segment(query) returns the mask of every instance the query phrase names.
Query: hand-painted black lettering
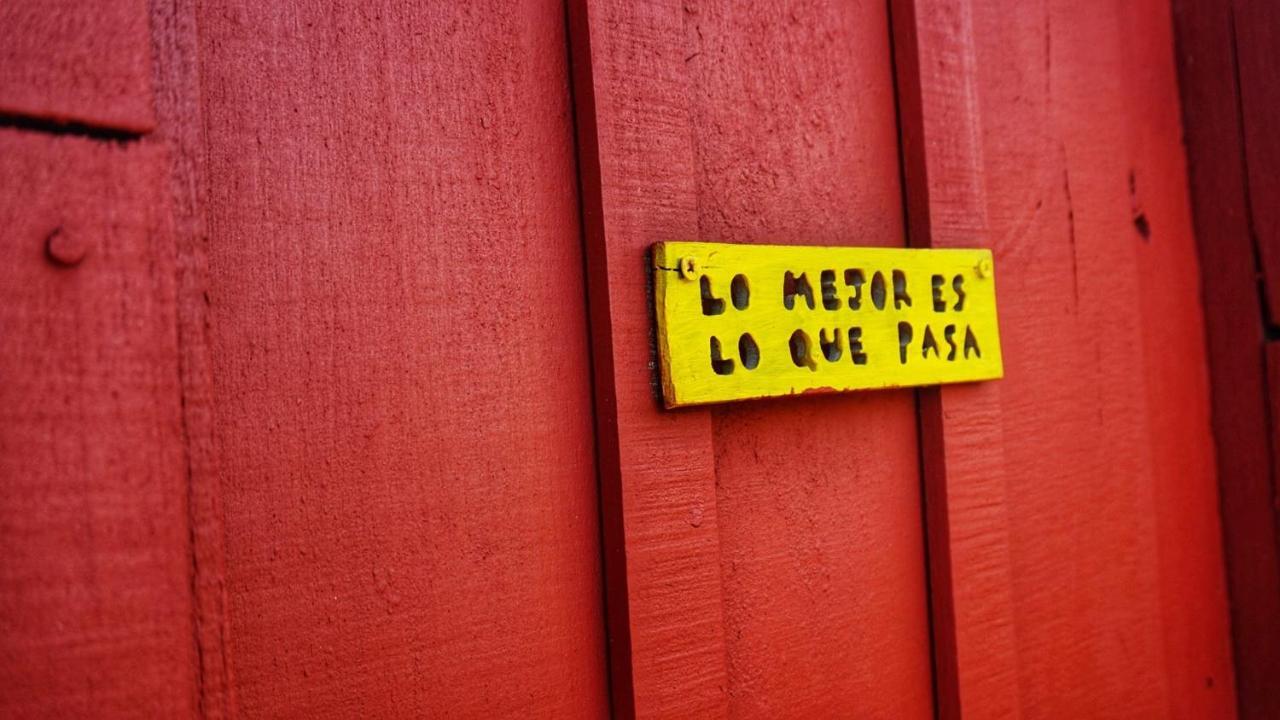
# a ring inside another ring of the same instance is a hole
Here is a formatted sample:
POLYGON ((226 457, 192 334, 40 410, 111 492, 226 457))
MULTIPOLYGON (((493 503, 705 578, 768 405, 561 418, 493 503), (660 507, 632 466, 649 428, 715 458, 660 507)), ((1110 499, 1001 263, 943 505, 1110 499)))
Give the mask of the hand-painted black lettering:
POLYGON ((853 295, 849 298, 848 303, 849 308, 853 310, 859 310, 861 306, 862 294, 862 287, 866 281, 862 269, 847 269, 844 273, 844 281, 847 287, 853 287, 853 295))
POLYGON ((702 275, 700 279, 701 299, 702 311, 704 315, 711 316, 722 314, 725 310, 725 301, 714 296, 712 292, 710 280, 707 275, 702 275))
POLYGON ((747 278, 741 274, 736 274, 731 282, 730 295, 733 306, 740 311, 747 309, 750 299, 750 287, 747 278))
POLYGON ((733 373, 734 367, 734 361, 723 357, 722 352, 721 343, 717 337, 713 336, 710 339, 710 351, 711 365, 714 372, 718 375, 728 375, 733 373))
POLYGON ((861 338, 862 329, 859 327, 851 327, 848 331, 848 341, 851 357, 854 364, 861 365, 865 365, 867 361, 867 356, 863 349, 861 338))
POLYGON ((790 271, 785 271, 783 286, 783 303, 785 308, 789 310, 794 309, 796 296, 803 295, 809 309, 814 309, 815 305, 813 292, 805 273, 801 273, 797 276, 790 271))
POLYGON ((977 357, 981 358, 981 354, 976 337, 970 327, 966 327, 966 332, 964 342, 964 358, 968 360, 971 349, 977 357))
POLYGON ((907 282, 904 272, 900 270, 893 270, 892 273, 894 300, 894 309, 901 309, 903 305, 911 306, 912 302, 907 290, 907 282))
POLYGON ((747 370, 753 370, 758 366, 760 359, 760 354, 758 346, 753 337, 749 333, 741 335, 738 343, 739 355, 743 367, 747 370))
POLYGON ((878 310, 883 310, 886 302, 886 285, 884 277, 882 273, 877 271, 873 275, 871 282, 871 294, 874 307, 878 310))
POLYGON ((907 351, 913 335, 912 326, 907 322, 898 322, 898 328, 899 346, 900 364, 905 364, 907 360, 907 351))
POLYGON ((927 359, 931 350, 935 357, 940 357, 940 354, 937 342, 930 326, 926 324, 921 346, 921 354, 922 358, 927 359))
POLYGON ((836 362, 843 356, 843 337, 838 328, 833 329, 830 339, 828 336, 826 328, 821 328, 819 332, 819 344, 824 357, 830 362, 836 362))
POLYGON ((942 288, 945 284, 945 276, 934 273, 931 277, 932 298, 933 308, 935 312, 944 312, 946 309, 946 304, 942 296, 942 288))
POLYGON ((812 350, 810 338, 803 330, 797 329, 790 338, 789 342, 791 357, 794 364, 798 367, 808 367, 811 371, 815 371, 817 367, 816 362, 812 356, 812 350))
POLYGON ((841 302, 836 293, 835 281, 836 281, 835 270, 822 270, 820 276, 820 288, 823 307, 827 310, 836 310, 840 308, 841 302))

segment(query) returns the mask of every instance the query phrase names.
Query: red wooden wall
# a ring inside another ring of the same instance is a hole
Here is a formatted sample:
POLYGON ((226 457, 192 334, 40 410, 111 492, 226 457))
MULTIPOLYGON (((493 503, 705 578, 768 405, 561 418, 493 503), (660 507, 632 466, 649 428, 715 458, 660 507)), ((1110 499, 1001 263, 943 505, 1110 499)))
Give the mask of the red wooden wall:
MULTIPOLYGON (((156 131, 120 142, 95 130, 12 121, 3 138, 5 244, 3 490, 3 652, 0 673, 0 714, 180 717, 198 711, 207 716, 602 716, 608 711, 592 414, 564 9, 557 3, 404 9, 353 4, 347 9, 249 2, 218 7, 152 7, 156 55, 156 131), (64 267, 45 258, 45 236, 56 230, 95 247, 78 267, 64 267)), ((12 35, 71 31, 70 10, 27 2, 12 35)), ((64 118, 59 107, 33 116, 64 118)))
POLYGON ((1018 704, 1027 716, 1161 716, 1199 718, 1231 715, 1234 701, 1196 263, 1182 154, 1169 7, 1161 2, 1097 3, 1085 12, 1076 3, 973 5, 977 86, 989 231, 1003 279, 1000 297, 1006 351, 1006 380, 998 385, 1007 520, 1001 521, 1009 539, 1018 704))
POLYGON ((227 609, 238 704, 247 715, 319 715, 357 709, 364 714, 598 716, 607 709, 590 389, 563 7, 547 1, 518 7, 449 4, 414 9, 353 4, 347 8, 243 2, 198 14, 203 160, 207 346, 214 406, 211 432, 224 515, 227 609))
POLYGON ((1280 662, 1280 542, 1277 533, 1275 479, 1280 382, 1276 336, 1280 289, 1280 188, 1273 170, 1280 159, 1280 143, 1270 125, 1280 104, 1280 89, 1272 66, 1280 47, 1280 8, 1265 2, 1209 2, 1178 0, 1174 3, 1191 187, 1203 277, 1222 508, 1240 702, 1243 717, 1268 718, 1280 716, 1280 685, 1275 678, 1280 662))
POLYGON ((630 646, 614 648, 614 702, 642 716, 926 716, 930 711, 929 646, 913 396, 908 392, 773 401, 730 408, 664 413, 655 402, 649 353, 651 316, 644 272, 646 250, 655 237, 706 238, 746 242, 901 244, 902 220, 886 8, 876 4, 832 9, 686 4, 683 8, 604 2, 574 7, 574 61, 581 127, 599 408, 611 632, 630 646))
POLYGON ((180 391, 176 360, 173 246, 165 229, 165 166, 157 149, 75 137, 55 137, 0 129, 0 219, 7 237, 0 250, 0 478, 0 714, 12 717, 187 716, 193 711, 195 666, 180 391))
POLYGON ((1230 717, 1236 710, 1200 288, 1184 160, 1170 8, 1162 0, 1030 3, 911 0, 849 4, 577 1, 457 4, 236 2, 214 5, 112 0, 94 19, 72 4, 10 3, 0 10, 0 216, 6 229, 0 311, 0 714, 21 716, 894 717, 1230 717), (645 250, 659 239, 856 245, 987 246, 995 250, 1007 378, 975 386, 790 399, 667 413, 656 400, 645 250))

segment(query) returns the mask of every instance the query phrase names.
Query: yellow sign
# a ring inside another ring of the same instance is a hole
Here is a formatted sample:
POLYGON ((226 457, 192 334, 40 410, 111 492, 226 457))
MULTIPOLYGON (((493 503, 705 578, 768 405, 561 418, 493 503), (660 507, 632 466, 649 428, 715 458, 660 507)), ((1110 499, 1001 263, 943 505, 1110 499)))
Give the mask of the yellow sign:
POLYGON ((997 321, 992 254, 987 250, 868 248, 747 245, 667 241, 654 246, 655 296, 661 369, 666 406, 673 407, 804 393, 927 385, 1001 378, 1003 371, 997 321))

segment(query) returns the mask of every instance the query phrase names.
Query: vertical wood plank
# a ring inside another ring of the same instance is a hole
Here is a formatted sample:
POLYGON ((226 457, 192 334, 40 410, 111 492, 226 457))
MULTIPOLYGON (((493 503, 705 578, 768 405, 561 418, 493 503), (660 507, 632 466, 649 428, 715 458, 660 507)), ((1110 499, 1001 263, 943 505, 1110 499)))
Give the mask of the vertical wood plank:
MULTIPOLYGON (((915 399, 910 389, 878 392, 785 398, 712 407, 717 506, 730 716, 742 718, 878 717, 923 718, 933 715, 925 557, 915 399)), ((903 246, 904 228, 887 3, 745 3, 717 0, 682 2, 687 96, 693 127, 698 238, 738 243, 903 246)), ((777 286, 756 289, 766 299, 777 298, 777 286)))
MULTIPOLYGON (((1273 670, 1280 665, 1280 555, 1278 551, 1271 422, 1267 399, 1272 390, 1264 347, 1267 319, 1265 300, 1276 301, 1268 272, 1258 265, 1251 207, 1252 188, 1241 93, 1245 59, 1238 50, 1241 31, 1257 39, 1254 29, 1243 29, 1230 4, 1197 0, 1175 0, 1173 5, 1191 195, 1200 264, 1212 393, 1213 423, 1227 571, 1231 601, 1235 663, 1241 717, 1262 719, 1280 716, 1280 689, 1273 670), (1258 276, 1268 279, 1265 296, 1259 293, 1258 276)), ((1254 104, 1247 123, 1254 127, 1265 118, 1254 104)))
POLYGON ((719 547, 710 412, 703 410, 663 414, 651 354, 651 315, 646 254, 656 240, 697 236, 692 130, 686 101, 680 7, 609 0, 604 2, 571 1, 570 20, 595 384, 595 397, 614 713, 620 717, 724 717, 727 712, 719 547))
POLYGON ((797 398, 702 410, 661 412, 650 361, 652 320, 643 257, 649 243, 673 237, 742 242, 894 245, 903 242, 888 26, 884 7, 688 2, 676 7, 590 2, 572 5, 575 67, 587 224, 605 503, 615 708, 642 716, 732 715, 742 717, 927 716, 931 705, 914 408, 910 391, 852 397, 797 398), (681 562, 679 575, 654 572, 654 558, 681 562), (648 588, 656 584, 674 590, 655 599, 648 588), (672 463, 663 476, 651 463, 672 463), (655 456, 659 442, 673 449, 655 456))
POLYGON ((589 362, 564 6, 555 0, 529 3, 226 3, 197 5, 203 156, 207 278, 204 309, 214 404, 212 421, 225 517, 226 587, 236 706, 245 716, 602 717, 608 710, 589 362))
POLYGON ((1007 377, 991 386, 922 392, 921 413, 928 501, 940 712, 945 716, 1096 716, 1122 706, 1126 713, 1195 717, 1229 716, 1234 701, 1220 562, 1198 308, 1184 289, 1195 280, 1195 264, 1181 172, 1167 11, 1158 4, 1101 3, 1087 14, 1065 3, 895 4, 909 221, 914 241, 986 243, 994 249, 1007 377))
MULTIPOLYGON (((1157 596, 1167 689, 1167 713, 1172 717, 1193 718, 1234 717, 1236 698, 1215 452, 1211 430, 1211 401, 1202 298, 1195 291, 1201 280, 1188 192, 1186 159, 1175 63, 1170 56, 1174 41, 1170 4, 1162 0, 1116 3, 1117 20, 1112 42, 1120 49, 1120 96, 1129 164, 1127 213, 1120 207, 1121 228, 1136 242, 1137 306, 1141 314, 1141 372, 1149 415, 1147 449, 1150 466, 1150 486, 1141 497, 1155 517, 1157 596)), ((1067 142, 1080 145, 1096 134, 1087 99, 1074 106, 1080 126, 1067 142)), ((1090 30, 1084 29, 1065 46, 1082 58, 1091 55, 1090 30)), ((1115 176, 1117 163, 1101 154, 1084 158, 1105 168, 1108 180, 1115 176)), ((1096 314, 1101 324, 1115 315, 1104 304, 1096 314)), ((1068 25, 1072 10, 1063 8, 1055 22, 1068 25)), ((1095 245, 1105 251, 1113 247, 1103 239, 1095 245)), ((1105 272, 1109 265, 1101 265, 1092 272, 1105 272)))
MULTIPOLYGON (((1265 344, 1266 375, 1268 394, 1268 410, 1271 418, 1280 418, 1280 341, 1272 340, 1265 344)), ((1260 684, 1249 689, 1258 695, 1242 699, 1243 714, 1250 717, 1262 717, 1262 711, 1270 707, 1274 691, 1273 684, 1260 684)), ((1270 449, 1272 468, 1280 467, 1280 424, 1273 421, 1270 428, 1270 449)), ((1262 668, 1256 668, 1257 658, 1249 658, 1251 679, 1260 680, 1252 675, 1261 672, 1262 668)), ((1274 615, 1271 620, 1276 620, 1274 615)))
POLYGON ((130 133, 145 133, 154 128, 151 51, 147 0, 108 0, 89 4, 75 0, 8 0, 0 4, 0 115, 59 124, 67 123, 130 133))
POLYGON ((196 658, 192 648, 190 570, 175 327, 172 244, 166 225, 163 154, 154 147, 0 129, 0 221, 7 236, 0 249, 0 539, 0 714, 9 717, 192 717, 196 709, 196 658))
POLYGON ((190 532, 195 643, 199 661, 199 712, 205 720, 236 716, 234 679, 232 673, 224 538, 225 534, 221 468, 217 431, 218 397, 215 392, 209 333, 208 230, 205 217, 206 141, 199 72, 199 42, 194 5, 173 0, 156 0, 151 4, 153 41, 156 128, 146 141, 163 149, 170 172, 162 186, 169 197, 174 244, 179 365, 182 391, 182 418, 190 532))
MULTIPOLYGON (((1280 54, 1280 5, 1269 0, 1233 0, 1230 4, 1232 39, 1238 97, 1237 107, 1240 114, 1240 130, 1243 136, 1242 159, 1245 166, 1251 230, 1255 239, 1265 285, 1267 317, 1272 325, 1280 326, 1280 172, 1280 134, 1275 131, 1277 116, 1280 111, 1280 78, 1276 72, 1276 61, 1280 54)), ((1230 84, 1229 76, 1223 76, 1219 82, 1230 84)))
MULTIPOLYGON (((1021 717, 1017 690, 1018 668, 1006 497, 1000 403, 1001 382, 973 386, 928 389, 918 392, 928 540, 938 713, 940 717, 1021 717)), ((986 220, 985 183, 971 7, 967 0, 896 0, 891 4, 899 94, 903 167, 908 228, 912 244, 933 247, 991 247, 986 220)), ((998 288, 1005 269, 997 262, 998 288)))

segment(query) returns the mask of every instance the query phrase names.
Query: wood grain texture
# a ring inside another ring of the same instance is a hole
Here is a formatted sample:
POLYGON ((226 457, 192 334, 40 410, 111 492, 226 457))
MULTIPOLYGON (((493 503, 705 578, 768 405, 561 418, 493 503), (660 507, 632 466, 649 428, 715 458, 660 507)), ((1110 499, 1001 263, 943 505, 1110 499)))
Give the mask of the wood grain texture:
MULTIPOLYGON (((988 226, 1001 277, 999 289, 1006 372, 999 394, 1000 467, 1004 476, 1012 630, 1016 651, 1016 713, 1030 717, 1164 716, 1198 718, 1232 716, 1235 703, 1221 555, 1196 261, 1184 181, 1168 8, 1156 3, 1099 2, 1087 12, 1066 2, 975 4, 971 6, 988 226)), ((996 673, 1011 671, 1001 655, 996 673)))
MULTIPOLYGON (((1250 225, 1255 241, 1265 283, 1266 316, 1272 325, 1280 327, 1280 174, 1275 171, 1280 165, 1280 135, 1274 131, 1280 108, 1280 78, 1276 72, 1276 61, 1280 54, 1280 5, 1266 0, 1233 0, 1230 4, 1233 60, 1238 93, 1239 121, 1243 137, 1242 156, 1246 173, 1250 225)), ((1221 81, 1226 85, 1230 81, 1224 77, 1221 81)))
MULTIPOLYGON (((739 718, 926 717, 932 714, 927 601, 915 407, 910 390, 787 399, 715 408, 713 412, 721 559, 731 715, 739 718)), ((759 3, 705 2, 685 4, 684 33, 696 155, 697 239, 731 242, 806 245, 903 246, 904 235, 887 4, 759 3)))
POLYGON ((918 249, 677 242, 660 242, 653 247, 654 300, 664 402, 667 408, 784 396, 933 385, 996 379, 1001 375, 1000 347, 996 321, 995 280, 990 251, 979 249, 918 249), (676 269, 693 260, 696 273, 676 269), (784 292, 789 277, 793 294, 784 292), (744 354, 744 341, 753 349, 744 354))
POLYGON ((150 147, 0 129, 0 221, 6 232, 0 263, 0 463, 0 679, 0 714, 9 717, 190 717, 196 709, 196 662, 192 641, 187 515, 176 348, 172 246, 163 199, 164 156, 150 147))
POLYGON ((20 116, 59 123, 69 123, 142 134, 154 128, 150 39, 147 0, 111 0, 89 3, 72 0, 8 0, 0 4, 0 115, 20 116))
POLYGON ((218 400, 213 382, 211 350, 208 335, 208 233, 204 217, 205 141, 199 73, 199 43, 196 25, 196 8, 191 3, 159 1, 152 4, 157 126, 146 142, 163 148, 168 160, 168 179, 163 186, 171 207, 175 266, 178 348, 182 390, 182 415, 188 494, 195 643, 199 661, 199 714, 206 720, 236 716, 235 689, 230 658, 220 452, 217 441, 215 411, 218 400))
POLYGON ((686 2, 682 7, 589 1, 571 6, 590 263, 607 270, 608 286, 591 289, 606 514, 606 547, 616 542, 620 555, 608 554, 615 708, 647 717, 927 716, 931 706, 914 407, 908 392, 756 403, 748 406, 662 413, 654 369, 644 252, 656 240, 682 239, 791 244, 902 245, 902 232, 887 22, 882 6, 831 8, 802 3, 773 6, 686 2))
MULTIPOLYGON (((927 594, 914 397, 909 390, 786 399, 713 409, 722 573, 731 711, 735 717, 922 717, 932 715, 927 594)), ((699 240, 807 245, 905 246, 887 5, 883 3, 831 4, 687 3, 684 28, 689 63, 696 152, 699 240)))
POLYGON ((1213 428, 1218 450, 1217 463, 1241 717, 1262 719, 1280 716, 1280 688, 1273 669, 1280 666, 1280 554, 1278 550, 1270 419, 1268 401, 1270 384, 1263 348, 1267 315, 1264 298, 1275 294, 1260 295, 1258 278, 1266 275, 1259 265, 1252 224, 1251 189, 1240 90, 1243 57, 1238 57, 1239 23, 1230 4, 1189 0, 1173 2, 1191 193, 1200 261, 1212 388, 1213 428))
MULTIPOLYGON (((1151 418, 1147 449, 1152 465, 1151 506, 1154 513, 1164 664, 1168 687, 1166 712, 1172 717, 1194 718, 1235 717, 1236 696, 1215 462, 1202 300, 1197 291, 1200 281, 1188 188, 1176 69, 1172 56, 1173 34, 1169 3, 1152 0, 1145 3, 1119 3, 1116 43, 1122 49, 1120 97, 1124 98, 1125 136, 1132 164, 1128 180, 1127 224, 1118 223, 1136 239, 1143 351, 1140 371, 1151 418)), ((1082 56, 1090 53, 1088 37, 1080 37, 1075 45, 1082 56)), ((1088 127, 1080 129, 1079 139, 1090 137, 1088 127)), ((1100 311, 1099 324, 1111 316, 1100 311)))
MULTIPOLYGON (((1262 717, 1263 711, 1271 708, 1276 692, 1274 677, 1258 677, 1267 669, 1258 662, 1266 656, 1248 658, 1250 679, 1257 681, 1259 685, 1248 687, 1252 694, 1242 698, 1241 707, 1245 716, 1254 717, 1262 717)), ((1266 378, 1268 386, 1268 410, 1271 418, 1280 418, 1280 341, 1272 340, 1265 343, 1266 378)), ((1272 467, 1280 467, 1280 424, 1273 421, 1270 428, 1271 434, 1270 442, 1272 467)), ((1262 620, 1276 621, 1274 617, 1262 620)), ((1270 629, 1263 625, 1264 630, 1270 629)))
MULTIPOLYGON (((939 717, 1013 718, 1022 716, 1018 698, 1019 660, 1016 641, 1009 509, 1001 409, 1003 381, 965 387, 924 389, 917 395, 924 477, 937 712, 939 717)), ((908 0, 892 3, 907 221, 912 245, 938 248, 990 246, 975 41, 971 5, 967 0, 908 0)), ((1006 269, 1002 263, 999 270, 1015 282, 1025 269, 1016 265, 1006 269)), ((1009 326, 1007 310, 1001 325, 1009 326)))
POLYGON ((725 717, 728 711, 713 450, 709 411, 662 412, 654 358, 647 249, 657 238, 694 236, 697 231, 692 127, 687 104, 680 8, 583 0, 569 4, 587 267, 608 613, 610 676, 615 717, 725 717))
POLYGON ((199 8, 201 111, 205 130, 206 316, 225 530, 227 600, 236 707, 245 716, 600 717, 608 711, 586 325, 563 8, 559 3, 402 5, 236 2, 199 8))

